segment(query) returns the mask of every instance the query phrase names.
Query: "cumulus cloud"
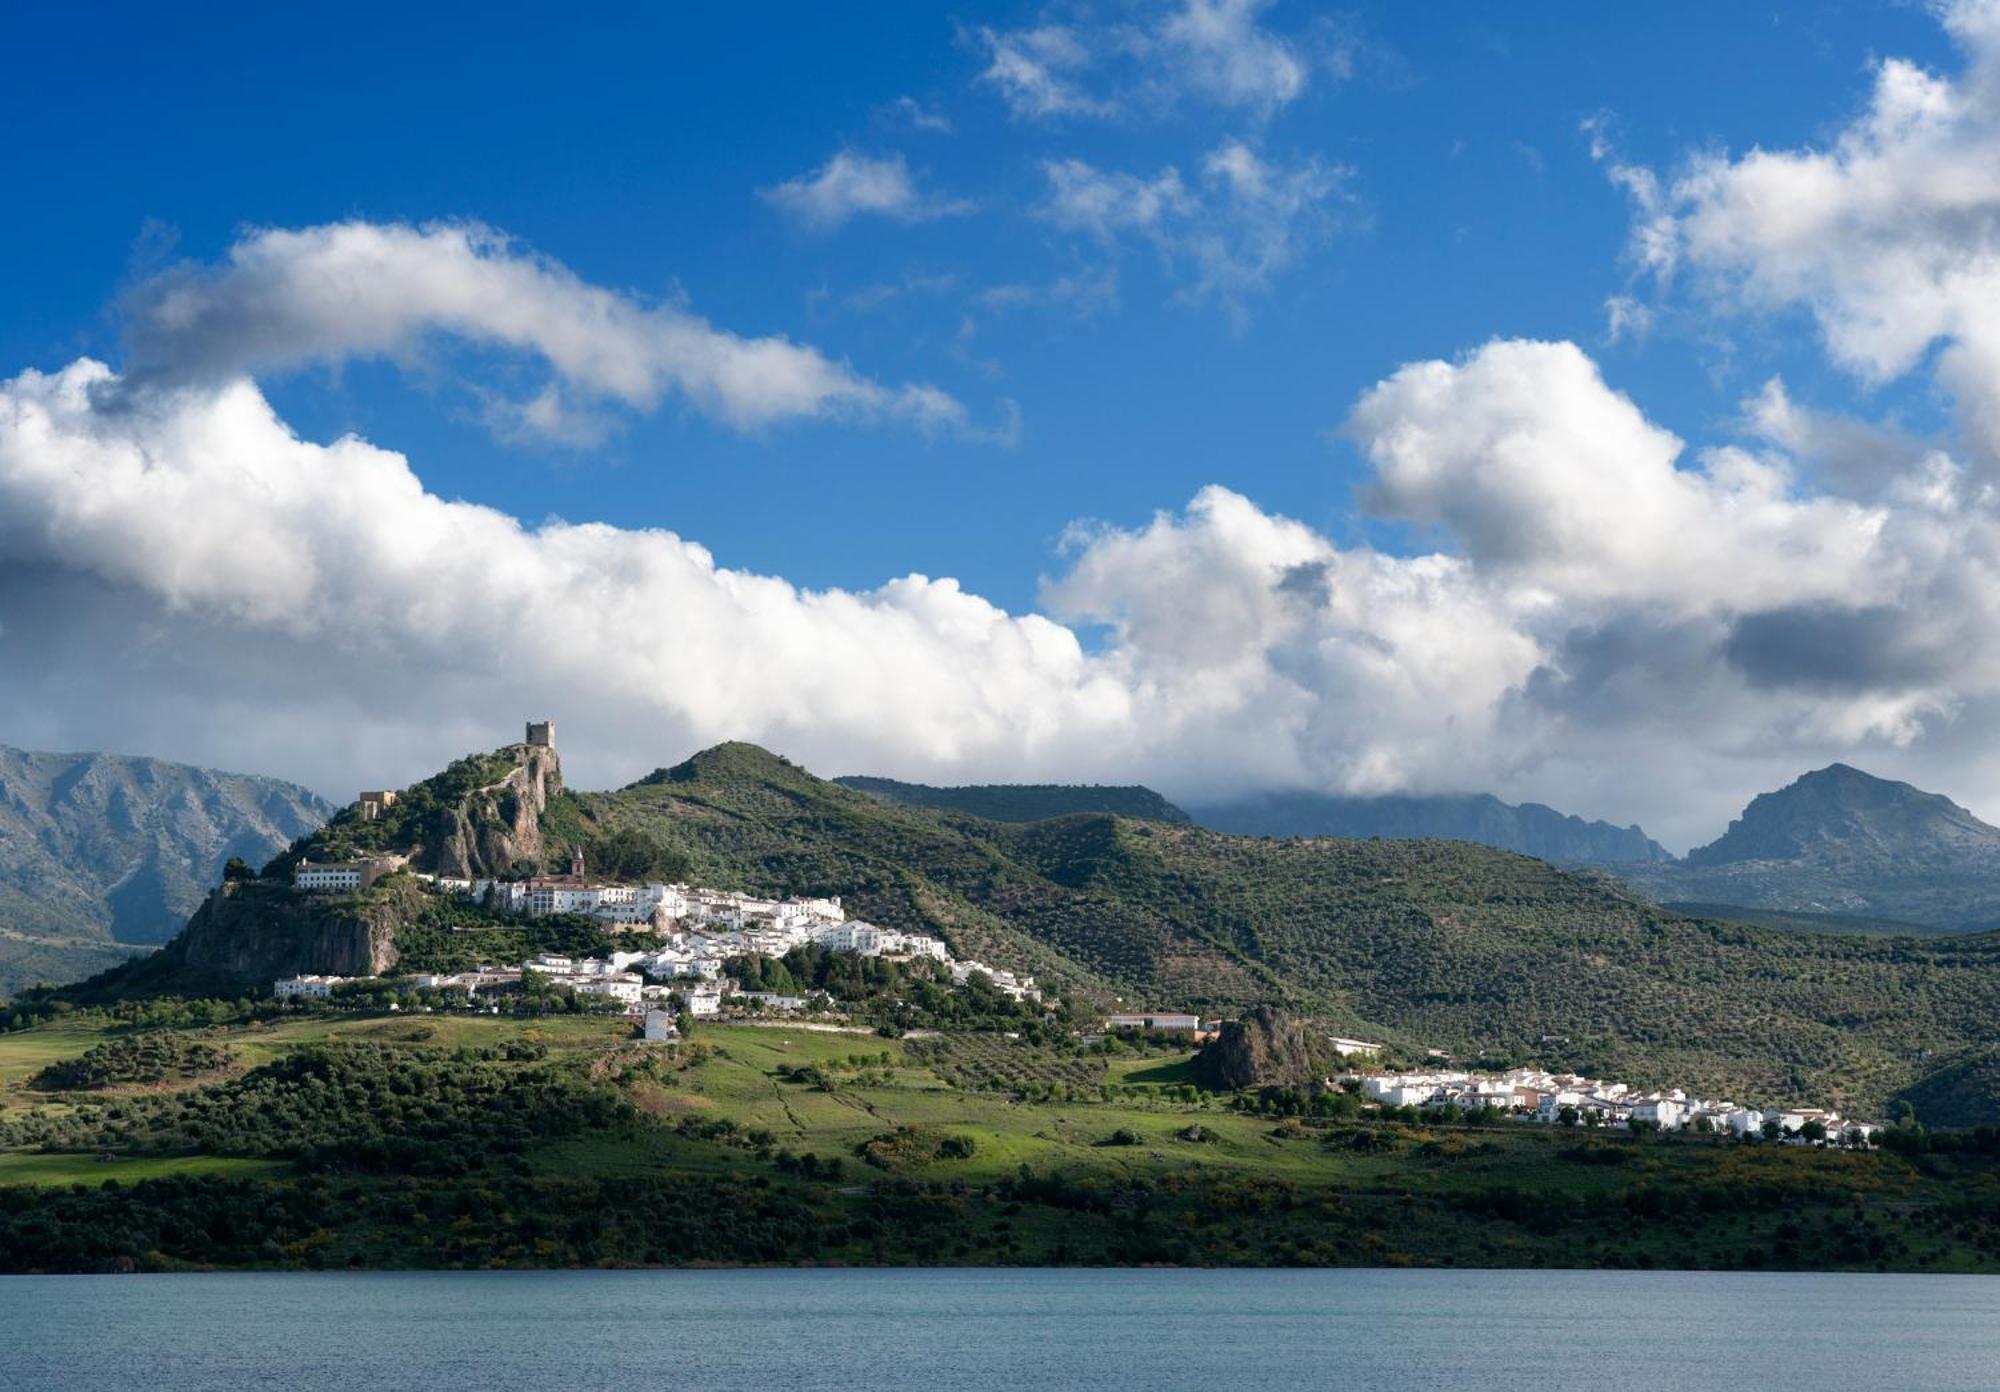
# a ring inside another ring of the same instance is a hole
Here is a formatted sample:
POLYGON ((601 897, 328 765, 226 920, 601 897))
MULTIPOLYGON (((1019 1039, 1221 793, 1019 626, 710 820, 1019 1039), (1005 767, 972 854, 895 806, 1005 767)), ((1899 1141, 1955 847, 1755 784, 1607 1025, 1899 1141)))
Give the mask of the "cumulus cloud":
POLYGON ((1310 159, 1286 166, 1265 159, 1241 141, 1225 140, 1203 159, 1198 180, 1190 182, 1171 164, 1150 176, 1102 169, 1076 158, 1045 161, 1043 168, 1050 189, 1036 214, 1051 225, 1086 235, 1108 248, 1128 234, 1144 239, 1184 280, 1183 296, 1194 301, 1213 300, 1239 314, 1246 299, 1260 292, 1333 229, 1332 208, 1349 171, 1310 159))
POLYGON ((525 251, 496 231, 472 224, 380 224, 354 221, 296 230, 262 229, 241 238, 218 267, 182 266, 137 286, 125 303, 128 362, 118 387, 130 391, 220 382, 241 374, 367 356, 410 358, 439 336, 531 354, 544 361, 562 390, 498 414, 524 431, 545 421, 569 428, 582 404, 609 403, 647 411, 673 395, 734 428, 753 429, 797 418, 904 419, 929 427, 961 425, 965 411, 949 394, 929 385, 884 385, 815 349, 778 336, 752 338, 721 330, 678 304, 654 304, 585 282, 556 262, 525 251))
POLYGON ((806 227, 818 231, 835 230, 857 216, 877 216, 903 223, 927 222, 970 211, 971 204, 922 192, 902 155, 875 157, 844 150, 836 152, 818 170, 760 191, 764 199, 806 227))
POLYGON ((1939 75, 1898 57, 1879 62, 1867 105, 1823 145, 1700 155, 1670 183, 1607 155, 1611 175, 1631 194, 1637 213, 1635 248, 1641 262, 1663 276, 1685 267, 1727 301, 1755 311, 1802 309, 1811 315, 1833 357, 1867 383, 1883 383, 1928 363, 1934 346, 1937 379, 1955 398, 1968 445, 1988 469, 2000 463, 2000 0, 1954 0, 1937 8, 1965 57, 1957 76, 1939 75))
POLYGON ((1434 543, 1407 556, 1345 544, 1217 486, 1140 527, 1077 526, 1035 613, 1011 614, 946 578, 908 575, 866 590, 815 590, 725 566, 676 533, 554 520, 532 527, 491 509, 432 495, 403 456, 353 437, 317 444, 291 431, 248 377, 141 393, 94 361, 0 383, 0 690, 22 743, 135 748, 302 778, 338 796, 351 782, 412 778, 454 752, 506 737, 517 715, 555 713, 579 781, 614 783, 724 737, 761 740, 819 769, 942 779, 1146 780, 1191 799, 1264 787, 1495 792, 1632 820, 1681 845, 1710 836, 1744 797, 1813 763, 1844 756, 1975 799, 2000 773, 1979 732, 2000 733, 2000 634, 1987 597, 2000 577, 2000 524, 1992 497, 1946 455, 1925 451, 1861 502, 1802 485, 1800 467, 1768 434, 1692 455, 1570 345, 1498 341, 1453 362, 1411 363, 1360 396, 1346 429, 1375 471, 1364 505, 1434 543))
POLYGON ((1443 529, 1483 572, 1577 600, 1610 600, 1690 607, 1811 600, 1846 593, 1874 549, 1883 513, 1833 497, 1798 499, 1786 463, 1737 448, 1714 449, 1682 468, 1683 443, 1604 382, 1595 364, 1572 343, 1496 342, 1459 364, 1436 361, 1407 366, 1363 396, 1348 426, 1376 468, 1367 502, 1381 515, 1443 529))

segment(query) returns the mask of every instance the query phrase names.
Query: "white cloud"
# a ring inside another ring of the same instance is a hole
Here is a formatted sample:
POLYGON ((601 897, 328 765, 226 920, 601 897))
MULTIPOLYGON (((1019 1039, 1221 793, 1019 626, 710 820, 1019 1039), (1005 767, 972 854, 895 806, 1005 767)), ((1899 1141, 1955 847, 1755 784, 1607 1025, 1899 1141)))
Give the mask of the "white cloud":
MULTIPOLYGON (((347 222, 298 230, 263 229, 244 235, 219 268, 183 267, 140 285, 127 301, 128 387, 174 386, 227 379, 237 373, 365 356, 413 357, 438 335, 525 352, 542 358, 568 395, 647 411, 672 394, 733 427, 749 430, 794 418, 903 419, 932 427, 962 424, 964 409, 946 393, 927 385, 884 386, 811 347, 777 336, 750 338, 723 331, 677 304, 653 304, 585 282, 559 264, 523 251, 499 233, 474 225, 347 222)), ((559 418, 539 396, 509 415, 520 429, 559 418)))
POLYGON ((1086 235, 1108 249, 1128 234, 1144 239, 1182 280, 1182 299, 1215 303, 1240 319, 1247 299, 1262 293, 1309 249, 1333 231, 1331 207, 1349 173, 1308 159, 1288 167, 1266 161, 1239 140, 1225 140, 1204 158, 1199 182, 1190 185, 1172 165, 1151 176, 1098 168, 1081 160, 1046 160, 1041 168, 1048 181, 1048 197, 1035 211, 1046 223, 1086 235))
MULTIPOLYGON (((982 26, 970 36, 988 56, 979 80, 997 91, 1017 120, 1164 114, 1191 100, 1265 119, 1306 93, 1314 64, 1300 43, 1260 23, 1272 0, 1183 0, 1177 5, 1154 5, 1132 22, 1108 24, 1050 22, 1008 31, 982 26)), ((1342 42, 1326 55, 1326 69, 1343 78, 1351 72, 1353 46, 1342 42)))
POLYGON ((1744 606, 1843 599, 1863 580, 1883 519, 1878 511, 1833 498, 1798 499, 1784 463, 1732 447, 1710 451, 1692 468, 1680 467, 1683 443, 1606 385, 1593 362, 1572 343, 1494 342, 1459 364, 1434 361, 1407 366, 1363 396, 1348 426, 1376 468, 1367 502, 1383 516, 1441 528, 1487 576, 1527 585, 1572 601, 1619 600, 1693 610, 1720 603, 1744 606))
POLYGON ((941 111, 928 108, 911 96, 903 95, 885 107, 880 114, 886 119, 907 124, 914 129, 938 133, 950 133, 954 125, 949 117, 941 111))
POLYGON ((1937 75, 1897 57, 1880 62, 1866 107, 1824 145, 1787 150, 1753 149, 1740 156, 1706 153, 1663 189, 1649 172, 1612 162, 1613 176, 1630 191, 1639 215, 1634 241, 1641 261, 1664 274, 1684 265, 1699 273, 1708 289, 1745 308, 1762 311, 1802 308, 1811 314, 1833 357, 1867 383, 1882 383, 1924 365, 1935 344, 1937 379, 1955 397, 1968 444, 1989 468, 2000 462, 2000 1, 1954 0, 1937 8, 1966 58, 1958 77, 1937 75))
POLYGON ((1114 103, 1089 96, 1077 80, 1092 61, 1092 54, 1078 31, 1062 25, 1044 25, 1021 30, 998 31, 986 26, 976 31, 976 40, 987 50, 989 61, 979 78, 997 90, 1016 119, 1039 119, 1062 116, 1106 116, 1117 110, 1114 103))
POLYGON ((835 153, 816 171, 760 191, 761 197, 808 228, 819 231, 835 230, 856 216, 873 215, 904 223, 926 222, 970 211, 971 204, 923 193, 902 155, 874 157, 843 150, 835 153))
POLYGON ((1199 183, 1189 184, 1172 165, 1149 177, 1100 169, 1075 157, 1043 163, 1050 194, 1036 211, 1050 225, 1085 234, 1108 247, 1128 233, 1142 238, 1183 275, 1186 299, 1218 302, 1238 316, 1246 299, 1263 291, 1333 227, 1329 205, 1336 200, 1349 171, 1310 159, 1287 167, 1269 162, 1241 141, 1227 140, 1203 158, 1199 183))
POLYGON ((1160 27, 1158 40, 1184 85, 1221 105, 1243 108, 1265 115, 1303 95, 1308 83, 1309 66, 1290 42, 1260 27, 1257 17, 1270 7, 1270 0, 1189 0, 1160 27))
POLYGON ((414 777, 451 754, 508 736, 516 716, 555 713, 580 783, 613 783, 724 737, 761 740, 819 769, 945 779, 1147 780, 1183 797, 1269 787, 1494 791, 1645 824, 1681 844, 1711 835, 1743 798, 1814 763, 1844 756, 1972 799, 1999 795, 2000 619, 1986 600, 2000 579, 1996 502, 1942 454, 1911 452, 1860 503, 1801 487, 1794 477, 1828 427, 1775 398, 1752 403, 1752 445, 1687 453, 1571 345, 1495 342, 1455 363, 1412 363, 1361 396, 1347 426, 1377 475, 1365 501, 1382 519, 1428 530, 1436 550, 1405 557, 1342 544, 1219 487, 1137 529, 1080 528, 1038 614, 1010 614, 947 579, 910 575, 864 591, 817 591, 717 564, 701 546, 669 532, 554 520, 531 528, 491 509, 430 494, 403 456, 351 437, 325 445, 297 438, 246 377, 136 393, 94 362, 0 383, 0 692, 20 743, 136 749, 300 777, 338 796, 354 783, 414 777))

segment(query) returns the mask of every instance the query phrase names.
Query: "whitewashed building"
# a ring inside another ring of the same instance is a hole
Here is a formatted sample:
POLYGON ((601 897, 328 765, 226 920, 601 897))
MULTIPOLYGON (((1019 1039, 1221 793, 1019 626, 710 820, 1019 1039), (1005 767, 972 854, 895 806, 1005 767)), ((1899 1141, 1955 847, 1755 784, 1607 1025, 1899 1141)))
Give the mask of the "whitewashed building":
POLYGON ((273 996, 279 999, 325 999, 331 996, 333 988, 352 979, 347 977, 327 975, 300 975, 274 981, 273 996))

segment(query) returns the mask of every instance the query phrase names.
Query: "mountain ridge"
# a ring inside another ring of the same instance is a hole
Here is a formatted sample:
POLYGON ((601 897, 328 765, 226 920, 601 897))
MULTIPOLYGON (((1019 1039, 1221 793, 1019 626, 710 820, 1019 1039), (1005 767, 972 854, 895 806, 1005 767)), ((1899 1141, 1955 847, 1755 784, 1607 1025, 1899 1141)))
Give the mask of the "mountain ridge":
POLYGON ((1563 813, 1540 803, 1508 804, 1492 794, 1344 796, 1300 792, 1264 794, 1227 803, 1192 805, 1190 812, 1196 822, 1215 830, 1245 835, 1427 838, 1464 840, 1567 865, 1612 866, 1670 861, 1672 855, 1635 825, 1625 827, 1563 813))
POLYGON ((278 780, 140 756, 32 751, 0 746, 0 993, 33 977, 104 966, 141 947, 165 941, 181 928, 232 855, 257 863, 333 815, 333 807, 306 788, 278 780))
POLYGON ((1897 920, 1940 931, 1979 932, 2000 921, 2000 831, 1944 795, 1837 763, 1805 773, 1780 789, 1756 795, 1722 835, 1675 864, 1640 867, 1624 875, 1635 890, 1661 901, 1689 901, 1759 910, 1897 920))
POLYGON ((1143 785, 1024 784, 930 785, 864 775, 844 775, 829 781, 889 801, 926 808, 955 810, 996 821, 1023 822, 1098 811, 1143 820, 1183 823, 1193 820, 1188 813, 1156 791, 1143 785))

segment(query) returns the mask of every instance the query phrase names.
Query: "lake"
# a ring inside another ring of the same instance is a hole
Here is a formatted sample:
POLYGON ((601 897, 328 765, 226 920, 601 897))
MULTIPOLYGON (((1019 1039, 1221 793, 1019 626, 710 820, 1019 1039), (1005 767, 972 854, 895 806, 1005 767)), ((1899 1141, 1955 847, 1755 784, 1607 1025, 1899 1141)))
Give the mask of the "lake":
POLYGON ((341 1389, 428 1387, 574 1389, 993 1389, 1087 1387, 1093 1392, 1286 1385, 1463 1392, 1683 1389, 1694 1385, 1986 1392, 2000 1384, 2000 1277, 1453 1271, 756 1270, 752 1271, 0 1277, 0 1387, 32 1389, 341 1389))

